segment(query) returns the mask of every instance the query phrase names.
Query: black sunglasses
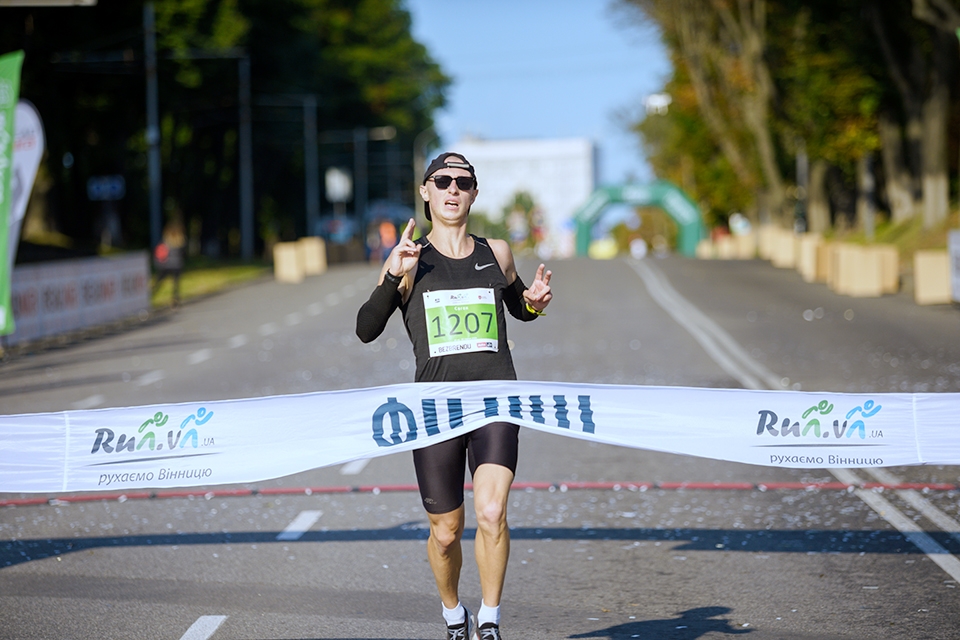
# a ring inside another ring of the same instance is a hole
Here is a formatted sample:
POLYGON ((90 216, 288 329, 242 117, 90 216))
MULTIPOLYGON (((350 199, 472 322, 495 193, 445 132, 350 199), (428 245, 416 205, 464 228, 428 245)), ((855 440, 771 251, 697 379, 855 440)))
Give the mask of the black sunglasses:
POLYGON ((458 189, 463 190, 473 190, 476 185, 475 177, 469 176, 454 177, 446 175, 436 175, 427 179, 433 181, 438 189, 443 190, 447 189, 455 179, 458 189))

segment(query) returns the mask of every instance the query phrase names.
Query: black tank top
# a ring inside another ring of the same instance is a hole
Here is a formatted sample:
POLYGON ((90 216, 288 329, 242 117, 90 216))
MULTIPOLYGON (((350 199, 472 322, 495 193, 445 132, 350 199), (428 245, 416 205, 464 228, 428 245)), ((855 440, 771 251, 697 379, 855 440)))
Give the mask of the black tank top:
POLYGON ((508 345, 502 296, 507 282, 493 252, 485 239, 470 235, 476 244, 473 253, 466 258, 456 259, 446 257, 434 248, 424 236, 416 242, 422 246, 417 272, 409 298, 401 308, 405 326, 412 343, 416 360, 416 382, 490 380, 516 380, 516 374, 508 345))

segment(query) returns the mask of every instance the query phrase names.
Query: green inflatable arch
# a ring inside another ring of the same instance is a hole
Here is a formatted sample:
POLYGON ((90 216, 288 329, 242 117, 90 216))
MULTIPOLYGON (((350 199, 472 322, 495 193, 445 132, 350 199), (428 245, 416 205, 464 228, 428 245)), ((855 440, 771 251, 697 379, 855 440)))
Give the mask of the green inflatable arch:
POLYGON ((685 256, 694 256, 703 232, 702 216, 698 206, 679 188, 667 181, 660 180, 649 184, 642 185, 636 184, 602 187, 595 190, 585 204, 578 209, 574 216, 577 228, 576 245, 577 255, 584 256, 588 254, 592 229, 608 205, 622 203, 637 206, 657 206, 666 212, 678 225, 678 251, 685 256))

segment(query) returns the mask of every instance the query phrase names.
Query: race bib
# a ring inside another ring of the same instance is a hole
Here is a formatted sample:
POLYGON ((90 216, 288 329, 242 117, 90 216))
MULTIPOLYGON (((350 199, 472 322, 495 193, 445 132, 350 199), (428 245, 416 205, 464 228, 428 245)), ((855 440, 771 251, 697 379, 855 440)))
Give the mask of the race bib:
POLYGON ((486 288, 432 291, 423 293, 430 358, 459 353, 486 351, 497 352, 499 343, 495 297, 494 290, 486 288))

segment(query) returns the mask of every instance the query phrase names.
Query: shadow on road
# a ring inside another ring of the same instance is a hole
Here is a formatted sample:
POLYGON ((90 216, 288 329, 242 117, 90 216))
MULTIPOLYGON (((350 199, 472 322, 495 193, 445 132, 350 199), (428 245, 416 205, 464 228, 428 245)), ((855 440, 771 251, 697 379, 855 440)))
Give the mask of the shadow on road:
MULTIPOLYGON (((899 532, 892 530, 796 530, 612 528, 533 528, 519 527, 510 529, 512 540, 583 540, 629 542, 674 542, 673 551, 798 553, 837 553, 909 554, 924 553, 899 532)), ((238 544, 354 542, 408 541, 428 539, 428 529, 418 521, 388 528, 324 531, 308 531, 295 541, 277 539, 282 531, 262 532, 154 534, 100 537, 17 539, 0 542, 0 569, 53 556, 97 548, 238 544)), ((950 554, 960 553, 960 543, 946 532, 926 532, 950 554)), ((466 529, 464 539, 474 539, 476 529, 466 529)))
POLYGON ((635 621, 589 632, 568 636, 570 638, 607 638, 615 640, 638 638, 642 639, 675 640, 695 640, 709 633, 742 634, 749 633, 753 630, 732 627, 729 621, 716 617, 730 613, 731 609, 726 607, 712 606, 691 609, 680 613, 678 617, 669 619, 635 621))

